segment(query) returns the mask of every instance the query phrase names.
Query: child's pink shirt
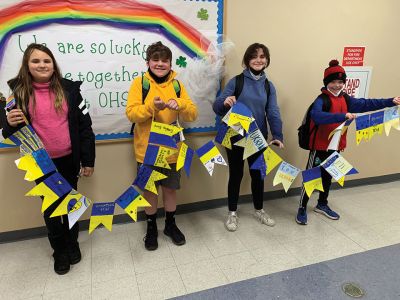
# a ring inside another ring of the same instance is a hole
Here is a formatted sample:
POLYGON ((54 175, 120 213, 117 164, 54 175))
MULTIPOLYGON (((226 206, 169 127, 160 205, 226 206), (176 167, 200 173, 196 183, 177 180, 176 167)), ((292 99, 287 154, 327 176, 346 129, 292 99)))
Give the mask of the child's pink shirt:
POLYGON ((57 158, 65 156, 72 152, 70 135, 69 131, 68 114, 68 107, 66 102, 64 99, 62 106, 62 110, 58 112, 56 111, 54 106, 55 98, 55 94, 49 89, 50 83, 39 83, 33 82, 33 89, 36 103, 34 108, 31 100, 29 104, 29 112, 32 125, 45 147, 51 158, 57 158))

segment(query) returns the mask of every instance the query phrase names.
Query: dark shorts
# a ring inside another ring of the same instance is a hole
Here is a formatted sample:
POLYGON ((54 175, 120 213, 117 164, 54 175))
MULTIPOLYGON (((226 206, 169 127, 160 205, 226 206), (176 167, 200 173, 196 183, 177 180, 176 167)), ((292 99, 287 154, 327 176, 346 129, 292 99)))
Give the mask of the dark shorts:
MULTIPOLYGON (((174 162, 173 164, 169 164, 171 167, 171 169, 168 169, 155 166, 151 165, 145 165, 148 167, 166 176, 168 177, 166 178, 155 182, 155 183, 157 187, 160 185, 164 187, 165 187, 176 190, 180 189, 180 180, 181 176, 180 171, 176 171, 176 165, 174 162)), ((137 165, 137 170, 139 170, 139 168, 143 164, 138 162, 137 165)))

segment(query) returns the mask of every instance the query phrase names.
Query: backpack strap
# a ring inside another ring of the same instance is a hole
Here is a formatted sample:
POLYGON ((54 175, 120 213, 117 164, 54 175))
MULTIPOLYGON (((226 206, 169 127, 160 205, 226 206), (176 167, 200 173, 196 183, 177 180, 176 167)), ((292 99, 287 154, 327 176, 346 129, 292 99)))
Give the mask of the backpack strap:
POLYGON ((174 78, 172 82, 177 98, 180 98, 181 91, 181 87, 179 81, 175 79, 174 78))

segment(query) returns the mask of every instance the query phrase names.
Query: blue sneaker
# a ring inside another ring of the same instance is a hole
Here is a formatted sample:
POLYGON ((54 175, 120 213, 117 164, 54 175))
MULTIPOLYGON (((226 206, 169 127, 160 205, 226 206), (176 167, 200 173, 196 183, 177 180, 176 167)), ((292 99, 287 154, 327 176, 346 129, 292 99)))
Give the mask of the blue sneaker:
POLYGON ((314 209, 315 212, 320 213, 333 220, 337 220, 341 217, 335 211, 331 210, 331 208, 327 205, 322 205, 318 204, 314 209))
POLYGON ((307 215, 306 208, 299 207, 298 212, 295 220, 296 220, 297 223, 301 225, 307 225, 307 215))

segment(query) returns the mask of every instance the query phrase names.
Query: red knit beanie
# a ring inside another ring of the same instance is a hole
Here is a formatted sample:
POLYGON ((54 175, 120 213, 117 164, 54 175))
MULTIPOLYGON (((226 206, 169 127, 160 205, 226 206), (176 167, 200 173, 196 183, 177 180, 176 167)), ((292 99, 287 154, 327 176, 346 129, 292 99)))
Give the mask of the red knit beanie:
POLYGON ((345 71, 342 66, 340 66, 338 61, 336 60, 331 60, 329 63, 329 67, 325 69, 324 74, 324 78, 323 80, 325 87, 332 81, 335 80, 342 80, 345 84, 346 80, 346 76, 347 78, 345 71))

